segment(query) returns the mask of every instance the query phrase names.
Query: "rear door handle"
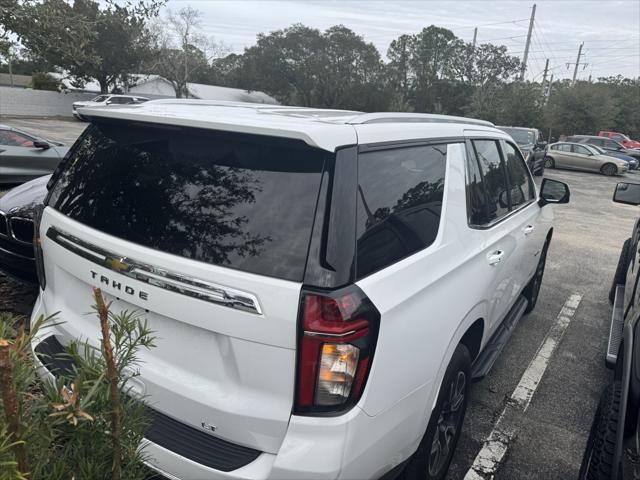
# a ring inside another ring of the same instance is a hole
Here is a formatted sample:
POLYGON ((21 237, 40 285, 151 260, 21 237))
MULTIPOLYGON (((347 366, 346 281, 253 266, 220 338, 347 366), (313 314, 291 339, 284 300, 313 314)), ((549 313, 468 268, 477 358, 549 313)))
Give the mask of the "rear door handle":
POLYGON ((529 234, 533 233, 533 232, 535 228, 533 225, 528 225, 524 227, 523 228, 522 230, 525 235, 529 235, 529 234))
POLYGON ((490 252, 487 256, 487 258, 489 265, 496 265, 501 262, 504 255, 504 251, 500 250, 496 250, 492 252, 490 252))

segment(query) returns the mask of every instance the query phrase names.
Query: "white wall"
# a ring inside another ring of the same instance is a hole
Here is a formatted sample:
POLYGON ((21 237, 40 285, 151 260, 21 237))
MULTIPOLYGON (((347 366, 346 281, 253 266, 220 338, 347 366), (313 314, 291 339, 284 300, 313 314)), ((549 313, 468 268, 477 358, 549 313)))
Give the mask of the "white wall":
POLYGON ((0 115, 21 116, 55 116, 72 117, 72 103, 76 101, 88 100, 94 97, 96 94, 70 93, 63 93, 48 91, 6 87, 0 85, 0 115))

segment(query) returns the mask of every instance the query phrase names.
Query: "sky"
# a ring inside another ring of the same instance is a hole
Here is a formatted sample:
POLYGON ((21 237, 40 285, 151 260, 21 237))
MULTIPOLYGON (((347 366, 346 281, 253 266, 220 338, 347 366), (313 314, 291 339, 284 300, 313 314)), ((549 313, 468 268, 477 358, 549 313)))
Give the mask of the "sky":
MULTIPOLYGON (((202 29, 232 51, 239 53, 255 43, 256 34, 284 28, 296 22, 322 29, 338 24, 347 26, 376 46, 385 59, 389 43, 400 35, 416 33, 432 24, 450 29, 458 36, 467 41, 473 40, 474 27, 478 27, 477 43, 505 44, 511 53, 522 59, 533 1, 519 0, 423 0, 419 1, 347 0, 169 0, 166 8, 176 11, 187 5, 202 11, 202 29)), ((584 45, 577 78, 584 79, 621 74, 630 77, 640 77, 640 0, 538 0, 526 75, 526 79, 541 81, 547 57, 554 79, 572 77, 574 65, 567 67, 566 63, 575 63, 580 43, 584 45)))

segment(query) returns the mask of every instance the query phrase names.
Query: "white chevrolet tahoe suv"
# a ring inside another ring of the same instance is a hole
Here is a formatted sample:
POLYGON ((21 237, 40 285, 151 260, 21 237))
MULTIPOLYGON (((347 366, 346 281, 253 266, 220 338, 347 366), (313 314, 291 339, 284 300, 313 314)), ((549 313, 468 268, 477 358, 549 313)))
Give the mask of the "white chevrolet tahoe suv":
POLYGON ((99 339, 99 324, 91 314, 92 287, 100 287, 115 311, 137 309, 144 312, 158 339, 156 348, 143 352, 134 391, 145 395, 154 420, 146 435, 149 465, 170 479, 361 479, 389 477, 443 479, 462 426, 471 381, 486 375, 521 315, 535 306, 552 232, 551 204, 569 201, 568 186, 545 178, 539 198, 530 173, 513 139, 484 121, 420 114, 380 114, 215 102, 163 100, 132 106, 82 110, 92 121, 51 179, 44 208, 37 221, 36 257, 41 290, 32 318, 59 312, 62 323, 52 326, 33 346, 42 368, 51 370, 51 357, 73 338, 99 339))

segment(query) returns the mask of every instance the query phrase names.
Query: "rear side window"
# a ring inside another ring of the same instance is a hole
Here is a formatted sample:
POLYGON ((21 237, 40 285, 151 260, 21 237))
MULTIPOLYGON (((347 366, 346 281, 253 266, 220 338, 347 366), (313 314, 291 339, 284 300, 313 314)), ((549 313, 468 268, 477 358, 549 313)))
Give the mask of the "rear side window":
POLYGON ((77 145, 52 189, 48 204, 63 214, 88 226, 125 240, 172 254, 212 264, 295 281, 302 281, 325 159, 331 155, 298 142, 256 136, 190 129, 119 124, 93 124, 77 145))
POLYGON ((511 144, 505 142, 505 164, 509 180, 510 188, 510 192, 511 208, 514 209, 521 205, 526 203, 534 198, 534 191, 530 174, 528 169, 519 151, 511 144))
POLYGON ((447 144, 389 149, 360 154, 358 162, 357 243, 357 277, 361 278, 396 262, 432 244, 438 233, 444 189, 447 151, 447 144))
POLYGON ((507 180, 500 154, 497 141, 491 140, 475 140, 472 142, 483 179, 484 186, 487 198, 486 211, 486 223, 489 223, 506 215, 509 211, 509 204, 507 192, 507 180))

